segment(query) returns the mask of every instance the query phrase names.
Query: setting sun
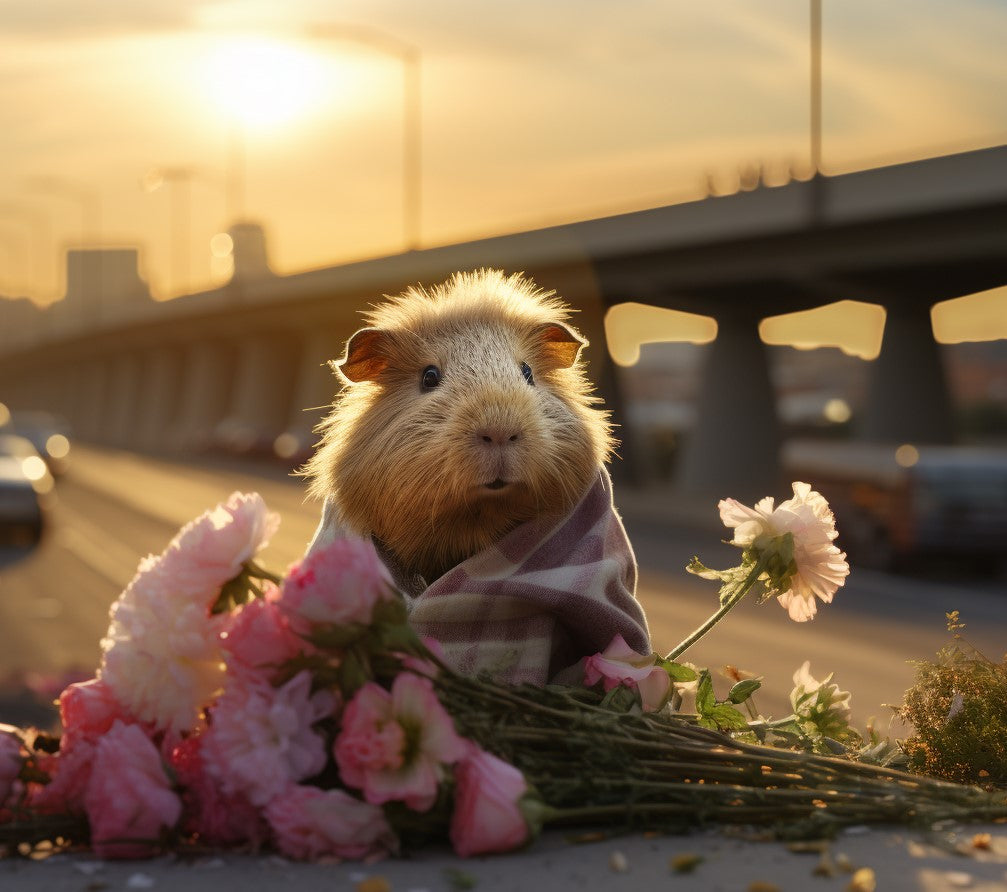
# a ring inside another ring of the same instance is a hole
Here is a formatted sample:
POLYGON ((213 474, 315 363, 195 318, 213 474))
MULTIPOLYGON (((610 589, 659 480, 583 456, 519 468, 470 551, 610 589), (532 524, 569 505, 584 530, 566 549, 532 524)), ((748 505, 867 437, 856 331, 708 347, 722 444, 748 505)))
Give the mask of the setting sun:
POLYGON ((265 38, 244 37, 228 39, 214 44, 207 54, 204 67, 206 92, 219 111, 243 126, 255 129, 266 129, 295 121, 320 105, 327 91, 328 81, 326 67, 320 57, 295 45, 265 38))

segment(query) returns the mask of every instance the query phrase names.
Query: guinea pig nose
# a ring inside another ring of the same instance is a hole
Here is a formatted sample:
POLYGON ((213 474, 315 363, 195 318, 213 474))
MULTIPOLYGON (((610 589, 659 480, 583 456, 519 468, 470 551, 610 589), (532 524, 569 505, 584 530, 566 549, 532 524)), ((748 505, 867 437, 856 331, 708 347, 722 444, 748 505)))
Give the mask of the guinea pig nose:
POLYGON ((517 442, 521 437, 521 431, 515 428, 505 427, 499 428, 482 428, 476 432, 476 438, 486 445, 492 445, 503 446, 509 443, 517 442))

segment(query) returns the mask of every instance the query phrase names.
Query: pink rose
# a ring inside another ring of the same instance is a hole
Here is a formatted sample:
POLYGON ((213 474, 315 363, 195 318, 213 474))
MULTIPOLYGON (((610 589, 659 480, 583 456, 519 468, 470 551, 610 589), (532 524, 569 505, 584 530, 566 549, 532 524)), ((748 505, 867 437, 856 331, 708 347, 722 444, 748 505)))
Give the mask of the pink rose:
POLYGON ((242 795, 226 795, 207 771, 201 752, 203 737, 193 736, 181 741, 172 749, 168 761, 177 779, 177 783, 183 788, 182 797, 184 808, 182 828, 184 832, 198 836, 201 842, 211 845, 230 845, 248 843, 258 846, 268 838, 268 829, 259 810, 242 795))
POLYGON ((584 684, 589 687, 602 680, 606 691, 620 685, 639 690, 643 711, 655 711, 665 704, 671 692, 671 681, 667 672, 656 664, 656 656, 639 654, 631 649, 621 635, 616 634, 604 652, 587 658, 584 665, 584 684))
POLYGON ((359 859, 396 850, 396 839, 380 807, 359 800, 338 789, 324 790, 314 787, 293 785, 273 799, 265 809, 265 815, 273 831, 276 843, 281 852, 293 858, 309 860, 326 856, 359 859))
POLYGON ((316 774, 325 767, 326 753, 324 740, 313 728, 314 724, 334 711, 334 697, 325 691, 311 694, 311 674, 304 670, 278 689, 251 675, 240 674, 229 678, 225 692, 211 712, 210 726, 203 736, 204 741, 202 754, 208 771, 227 795, 243 795, 256 806, 263 806, 288 785, 316 774))
POLYGON ((357 538, 342 538, 327 547, 309 555, 291 568, 282 585, 280 607, 289 618, 292 628, 305 635, 316 625, 362 623, 371 623, 374 606, 378 601, 393 599, 395 591, 390 575, 371 542, 357 538))
POLYGON ((469 755, 456 766, 455 775, 457 786, 454 809, 450 829, 450 837, 456 853, 461 857, 511 851, 525 844, 531 836, 529 825, 521 809, 520 802, 529 789, 520 770, 473 745, 469 755))
POLYGON ((169 545, 162 556, 179 588, 189 592, 205 591, 208 609, 216 598, 222 585, 240 574, 245 563, 267 544, 279 526, 279 515, 268 510, 259 493, 245 494, 234 492, 227 500, 184 526, 169 545))
POLYGON ((276 600, 279 592, 274 588, 269 591, 264 599, 253 599, 231 615, 225 630, 221 634, 221 646, 225 653, 229 667, 253 670, 264 670, 267 677, 273 675, 270 671, 310 647, 292 631, 286 618, 280 610, 276 600))
POLYGON ((451 765, 466 754, 466 743, 455 732, 453 721, 438 700, 429 679, 403 672, 395 678, 390 693, 374 683, 364 684, 347 706, 343 716, 342 728, 335 745, 335 756, 344 784, 363 790, 366 801, 376 805, 399 799, 414 810, 425 811, 434 805, 443 765, 451 765))
POLYGON ((91 775, 85 795, 85 807, 91 829, 91 840, 94 851, 100 858, 129 858, 150 856, 163 830, 173 827, 179 819, 182 809, 181 800, 172 790, 156 748, 139 727, 116 722, 96 745, 91 775))
POLYGON ((117 719, 126 721, 127 717, 123 708, 106 682, 102 679, 96 678, 69 685, 59 697, 60 716, 64 731, 61 743, 61 748, 71 748, 79 739, 85 739, 93 742, 107 731, 117 719))
POLYGON ((18 787, 18 776, 24 762, 19 738, 13 734, 0 729, 0 810, 6 805, 18 787))

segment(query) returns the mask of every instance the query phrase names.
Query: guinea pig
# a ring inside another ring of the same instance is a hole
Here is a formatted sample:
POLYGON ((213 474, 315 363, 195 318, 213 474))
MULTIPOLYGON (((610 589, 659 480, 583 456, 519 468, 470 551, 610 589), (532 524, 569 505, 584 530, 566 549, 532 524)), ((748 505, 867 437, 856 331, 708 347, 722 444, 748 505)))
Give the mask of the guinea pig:
POLYGON ((588 342, 567 322, 571 310, 523 276, 483 270, 457 274, 444 284, 429 290, 417 286, 376 306, 365 316, 367 325, 349 338, 343 358, 331 364, 345 384, 320 428, 321 443, 304 469, 312 492, 335 506, 340 527, 375 541, 397 579, 431 582, 533 517, 569 513, 589 488, 613 449, 611 425, 585 375, 581 354, 588 342))

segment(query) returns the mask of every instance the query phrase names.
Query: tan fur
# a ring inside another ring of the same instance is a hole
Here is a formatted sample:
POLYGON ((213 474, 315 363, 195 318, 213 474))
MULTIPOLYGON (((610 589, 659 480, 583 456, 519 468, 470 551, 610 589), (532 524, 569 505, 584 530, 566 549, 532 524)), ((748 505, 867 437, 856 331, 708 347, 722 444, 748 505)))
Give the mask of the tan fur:
POLYGON ((323 440, 304 470, 315 496, 334 496, 344 525, 360 535, 377 537, 407 578, 417 573, 430 582, 529 518, 545 513, 566 514, 592 483, 613 446, 607 414, 597 409, 577 353, 585 341, 565 322, 570 312, 561 302, 522 277, 484 270, 455 276, 433 290, 412 289, 374 308, 366 317, 368 327, 350 339, 345 358, 336 365, 348 381, 319 430, 323 440), (424 368, 434 364, 444 373, 440 385, 426 392, 420 385, 424 368), (521 373, 522 361, 531 366, 535 385, 529 385, 521 373), (500 478, 512 485, 494 492, 484 485, 500 478))

